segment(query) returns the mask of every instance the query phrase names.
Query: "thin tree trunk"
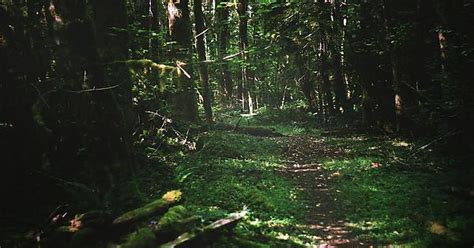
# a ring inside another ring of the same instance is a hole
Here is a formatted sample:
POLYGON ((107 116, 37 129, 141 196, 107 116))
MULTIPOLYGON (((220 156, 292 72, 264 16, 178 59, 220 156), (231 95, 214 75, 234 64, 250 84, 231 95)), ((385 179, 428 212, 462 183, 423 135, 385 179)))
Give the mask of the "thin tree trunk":
POLYGON ((320 71, 322 82, 322 90, 324 95, 324 99, 326 106, 326 111, 325 111, 327 115, 334 114, 335 111, 334 106, 332 93, 331 88, 331 83, 329 77, 329 68, 327 60, 328 59, 327 42, 324 31, 321 33, 320 52, 321 53, 320 60, 320 71))
MULTIPOLYGON (((229 39, 230 33, 228 21, 229 17, 229 11, 227 7, 222 5, 223 1, 221 0, 216 0, 216 9, 217 7, 216 16, 216 25, 218 28, 217 34, 218 46, 218 56, 220 60, 222 60, 227 54, 229 43, 229 39)), ((224 61, 221 61, 221 65, 220 71, 222 78, 220 82, 221 86, 223 90, 224 94, 229 102, 233 101, 232 100, 233 94, 233 82, 230 68, 228 63, 224 61)))
POLYGON ((298 52, 295 58, 299 73, 301 88, 304 95, 307 101, 308 106, 308 110, 311 112, 316 112, 317 110, 316 105, 316 101, 314 85, 311 81, 308 70, 306 67, 305 63, 305 59, 298 52))
POLYGON ((390 35, 391 29, 393 24, 392 19, 392 4, 390 0, 384 0, 383 3, 384 31, 386 37, 385 40, 385 46, 388 51, 389 60, 390 62, 391 74, 392 88, 394 92, 394 100, 395 128, 398 133, 402 127, 402 123, 404 118, 404 113, 405 109, 404 102, 404 98, 402 92, 402 88, 400 80, 399 59, 397 58, 398 48, 391 44, 390 35))
POLYGON ((241 82, 240 80, 241 85, 239 88, 239 94, 241 98, 242 110, 243 112, 247 111, 251 114, 253 111, 251 104, 249 91, 248 87, 249 81, 247 69, 248 69, 246 64, 248 60, 248 44, 249 46, 248 37, 248 19, 247 14, 248 4, 248 0, 239 0, 238 4, 237 9, 239 16, 239 31, 241 58, 243 62, 241 66, 241 82))
POLYGON ((213 117, 211 105, 211 92, 209 84, 209 77, 207 64, 202 61, 206 60, 205 30, 204 16, 202 10, 202 5, 201 0, 194 0, 194 10, 196 29, 196 45, 199 61, 202 63, 199 63, 200 80, 202 85, 203 90, 203 94, 204 108, 206 120, 208 124, 213 124, 213 117))
POLYGON ((332 36, 333 34, 332 44, 330 44, 332 63, 334 71, 334 83, 335 103, 335 107, 338 112, 342 108, 343 112, 346 113, 350 111, 350 107, 348 103, 347 94, 347 89, 346 85, 344 81, 344 74, 342 68, 342 53, 344 38, 344 25, 340 7, 341 2, 340 4, 337 0, 333 2, 332 15, 333 24, 332 31, 333 29, 332 36))
MULTIPOLYGON (((362 99, 362 107, 363 123, 366 125, 373 125, 374 120, 373 111, 374 108, 372 92, 373 76, 370 75, 371 71, 373 71, 372 64, 374 59, 370 55, 367 47, 363 47, 363 51, 358 54, 356 63, 360 78, 361 91, 362 99)), ((368 35, 370 31, 369 28, 369 21, 370 17, 367 0, 361 3, 360 11, 360 15, 361 29, 360 31, 362 36, 368 35)))

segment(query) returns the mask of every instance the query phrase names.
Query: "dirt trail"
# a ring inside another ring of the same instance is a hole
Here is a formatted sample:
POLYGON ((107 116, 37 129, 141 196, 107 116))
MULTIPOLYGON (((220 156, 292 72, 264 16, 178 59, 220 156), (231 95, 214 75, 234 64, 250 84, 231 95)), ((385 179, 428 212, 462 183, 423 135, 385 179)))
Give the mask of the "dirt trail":
POLYGON ((320 162, 322 158, 330 156, 337 156, 340 151, 326 149, 321 140, 307 136, 291 136, 293 137, 275 138, 276 141, 284 146, 284 155, 287 160, 287 167, 281 171, 298 185, 300 192, 308 197, 297 199, 304 202, 307 208, 308 215, 305 220, 305 228, 313 237, 315 243, 319 243, 318 247, 359 247, 363 245, 356 240, 347 225, 347 221, 343 219, 342 214, 337 212, 337 198, 329 193, 329 189, 332 177, 322 166, 320 162))

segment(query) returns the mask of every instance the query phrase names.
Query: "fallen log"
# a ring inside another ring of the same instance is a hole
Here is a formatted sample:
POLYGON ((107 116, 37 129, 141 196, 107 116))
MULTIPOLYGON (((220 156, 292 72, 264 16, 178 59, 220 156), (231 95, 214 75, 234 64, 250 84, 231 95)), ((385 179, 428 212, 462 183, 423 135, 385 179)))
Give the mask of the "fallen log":
POLYGON ((168 212, 161 217, 157 224, 152 227, 154 233, 160 243, 165 243, 173 240, 177 238, 181 234, 189 231, 193 229, 201 223, 201 216, 192 215, 185 207, 179 205, 169 209, 168 212))
POLYGON ((138 222, 155 215, 161 214, 167 211, 171 207, 177 203, 178 203, 181 198, 182 192, 178 190, 173 190, 175 191, 170 191, 166 193, 163 197, 144 206, 130 211, 120 216, 113 221, 112 226, 117 227, 127 226, 131 224, 138 223, 138 222))
POLYGON ((173 241, 164 244, 159 247, 162 248, 170 248, 187 246, 196 241, 208 238, 220 232, 225 230, 232 229, 247 213, 246 208, 240 212, 231 214, 226 218, 218 220, 202 228, 197 229, 191 232, 187 232, 181 235, 173 241))

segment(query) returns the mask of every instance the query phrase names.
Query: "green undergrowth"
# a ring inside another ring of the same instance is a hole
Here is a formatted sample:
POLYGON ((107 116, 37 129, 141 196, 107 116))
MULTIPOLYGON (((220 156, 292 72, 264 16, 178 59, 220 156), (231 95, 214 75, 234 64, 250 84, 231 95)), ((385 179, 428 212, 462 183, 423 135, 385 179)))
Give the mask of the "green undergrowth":
MULTIPOLYGON (((321 143, 322 150, 308 156, 308 162, 319 162, 334 179, 330 184, 330 193, 336 198, 335 211, 346 218, 358 240, 366 244, 381 245, 400 245, 404 247, 470 247, 474 244, 473 197, 473 172, 461 173, 457 169, 457 161, 420 144, 401 139, 365 134, 355 134, 344 131, 340 133, 324 132, 317 128, 312 116, 300 111, 293 110, 267 111, 263 109, 255 115, 242 115, 238 112, 217 113, 218 122, 234 125, 266 127, 289 136, 312 136, 321 143)), ((230 131, 213 131, 199 135, 196 142, 197 152, 180 156, 174 171, 176 184, 183 189, 186 208, 199 215, 208 223, 245 208, 250 212, 234 230, 234 235, 222 235, 212 246, 217 247, 292 247, 312 243, 309 232, 301 227, 305 217, 304 203, 297 201, 304 192, 297 192, 295 182, 278 172, 286 159, 282 155, 282 147, 270 138, 245 135, 230 131)))
POLYGON ((377 137, 362 135, 349 135, 341 137, 325 137, 325 146, 334 152, 322 161, 324 167, 336 178, 331 189, 339 203, 340 209, 351 222, 355 232, 362 241, 375 244, 404 244, 410 247, 455 247, 472 246, 474 242, 473 234, 474 220, 471 215, 473 208, 473 197, 457 181, 461 178, 454 173, 455 162, 428 151, 416 153, 418 150, 417 145, 401 140, 396 140, 385 137, 377 137))
POLYGON ((249 214, 235 229, 236 234, 223 237, 213 245, 217 247, 280 247, 297 246, 297 240, 280 240, 284 233, 290 233, 297 220, 302 218, 302 204, 295 202, 295 185, 277 173, 277 169, 282 166, 281 159, 281 147, 268 138, 262 138, 226 132, 209 132, 200 137, 201 146, 198 151, 183 159, 176 168, 176 177, 183 189, 186 206, 209 222, 224 217, 228 214, 247 208, 249 214))
POLYGON ((259 108, 254 115, 248 115, 242 114, 238 111, 230 111, 222 113, 218 113, 217 116, 218 121, 228 124, 243 126, 254 126, 272 129, 284 135, 317 135, 320 131, 314 127, 318 126, 318 120, 312 114, 300 109, 291 108, 283 109, 259 108))

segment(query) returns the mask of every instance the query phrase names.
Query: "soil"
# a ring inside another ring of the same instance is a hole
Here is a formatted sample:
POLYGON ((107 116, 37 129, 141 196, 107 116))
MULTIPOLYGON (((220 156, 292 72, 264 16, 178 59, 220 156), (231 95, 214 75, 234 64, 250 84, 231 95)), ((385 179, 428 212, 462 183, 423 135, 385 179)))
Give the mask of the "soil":
POLYGON ((314 137, 306 136, 293 136, 273 139, 284 146, 284 156, 287 160, 286 167, 280 172, 295 182, 301 192, 299 200, 305 203, 307 210, 305 219, 303 220, 305 228, 317 245, 316 247, 359 247, 365 245, 358 241, 348 226, 348 221, 345 219, 337 206, 338 202, 337 196, 330 193, 331 184, 333 183, 333 179, 337 174, 330 174, 320 162, 322 158, 329 157, 340 156, 342 150, 331 150, 327 149, 322 140, 314 137))

